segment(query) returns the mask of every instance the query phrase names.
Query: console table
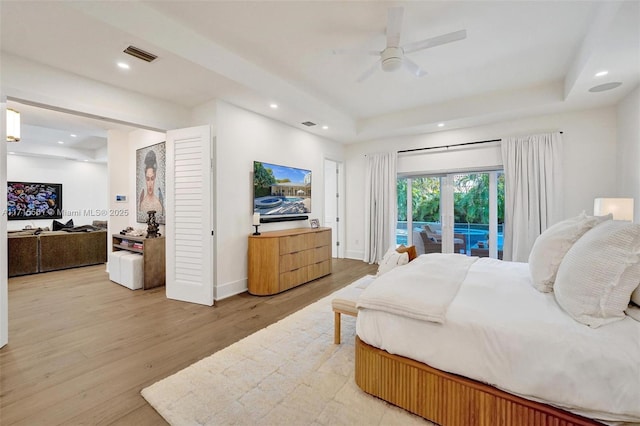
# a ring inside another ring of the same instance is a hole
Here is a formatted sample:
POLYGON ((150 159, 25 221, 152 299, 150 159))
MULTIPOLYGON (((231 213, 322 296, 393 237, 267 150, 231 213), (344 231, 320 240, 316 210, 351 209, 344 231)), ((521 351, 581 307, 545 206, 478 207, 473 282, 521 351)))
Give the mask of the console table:
POLYGON ((321 277, 331 273, 331 228, 301 228, 277 231, 265 232, 260 235, 249 235, 248 264, 248 292, 254 295, 273 295, 321 277))
POLYGON ((165 250, 165 237, 152 238, 148 238, 118 234, 112 234, 112 251, 125 250, 143 255, 143 289, 165 286, 165 265, 166 261, 165 250))

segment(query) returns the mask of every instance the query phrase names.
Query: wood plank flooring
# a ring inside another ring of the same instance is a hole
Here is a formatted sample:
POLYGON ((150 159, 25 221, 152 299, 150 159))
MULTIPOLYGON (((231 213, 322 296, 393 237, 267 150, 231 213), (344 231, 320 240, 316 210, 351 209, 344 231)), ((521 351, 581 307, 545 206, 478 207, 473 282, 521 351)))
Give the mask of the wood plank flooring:
MULTIPOLYGON (((132 291, 109 281, 104 265, 93 266, 13 278, 9 279, 9 344, 0 350, 0 425, 157 425, 166 423, 140 395, 141 389, 281 319, 366 274, 375 274, 376 266, 353 260, 333 259, 333 274, 278 295, 259 298, 245 293, 217 302, 213 308, 165 299, 165 288, 132 291)), ((326 321, 333 321, 333 315, 329 315, 326 321)))

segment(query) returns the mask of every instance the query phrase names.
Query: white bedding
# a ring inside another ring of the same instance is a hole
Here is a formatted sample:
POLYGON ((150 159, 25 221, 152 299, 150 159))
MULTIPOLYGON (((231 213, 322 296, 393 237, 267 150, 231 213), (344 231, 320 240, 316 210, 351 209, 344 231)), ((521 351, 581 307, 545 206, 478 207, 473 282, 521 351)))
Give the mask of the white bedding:
POLYGON ((640 422, 640 323, 629 318, 595 329, 576 322, 559 307, 552 293, 540 293, 532 287, 528 264, 482 258, 473 264, 448 309, 444 324, 415 319, 370 309, 361 309, 357 318, 357 334, 364 342, 387 351, 423 362, 435 368, 469 377, 530 399, 544 402, 598 420, 611 423, 619 421, 640 422))
POLYGON ((421 256, 409 264, 403 267, 397 267, 373 281, 358 299, 357 308, 367 308, 421 320, 443 323, 445 321, 447 309, 455 297, 471 265, 479 258, 456 254, 441 254, 435 253, 421 256))

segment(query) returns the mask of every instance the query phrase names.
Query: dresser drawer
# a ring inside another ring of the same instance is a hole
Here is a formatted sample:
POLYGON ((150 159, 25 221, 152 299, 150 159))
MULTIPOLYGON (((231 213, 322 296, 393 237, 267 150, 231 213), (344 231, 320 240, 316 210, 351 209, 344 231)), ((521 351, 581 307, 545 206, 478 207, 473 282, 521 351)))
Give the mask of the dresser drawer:
POLYGON ((313 237, 313 247, 331 246, 331 232, 329 231, 319 231, 321 232, 316 232, 313 237))
POLYGON ((313 239, 313 234, 302 234, 300 235, 284 236, 279 239, 280 256, 281 255, 298 252, 309 248, 310 246, 313 247, 312 243, 313 239))
POLYGON ((331 273, 331 259, 326 261, 320 262, 309 266, 308 280, 312 280, 329 274, 331 273))
POLYGON ((299 252, 285 254, 280 256, 279 270, 281 274, 282 273, 295 270, 307 265, 311 263, 315 263, 314 258, 314 250, 304 250, 299 252))
POLYGON ((309 266, 305 266, 298 269, 286 272, 280 274, 280 286, 279 290, 284 291, 299 285, 308 281, 308 272, 309 266))
POLYGON ((325 246, 323 247, 318 247, 314 249, 310 250, 311 254, 311 260, 307 263, 313 264, 325 261, 331 258, 331 246, 325 246))

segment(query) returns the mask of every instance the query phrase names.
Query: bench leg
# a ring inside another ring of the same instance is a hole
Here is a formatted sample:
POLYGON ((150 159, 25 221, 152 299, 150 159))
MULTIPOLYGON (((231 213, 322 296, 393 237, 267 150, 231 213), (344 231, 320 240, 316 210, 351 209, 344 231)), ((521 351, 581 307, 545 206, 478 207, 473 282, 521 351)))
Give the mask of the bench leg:
POLYGON ((334 311, 334 344, 340 344, 341 342, 341 316, 340 312, 334 311))

